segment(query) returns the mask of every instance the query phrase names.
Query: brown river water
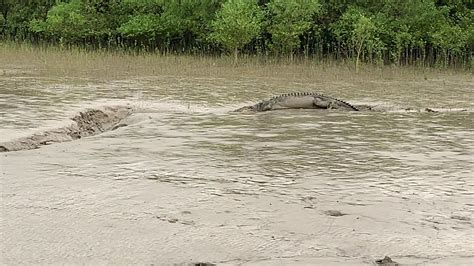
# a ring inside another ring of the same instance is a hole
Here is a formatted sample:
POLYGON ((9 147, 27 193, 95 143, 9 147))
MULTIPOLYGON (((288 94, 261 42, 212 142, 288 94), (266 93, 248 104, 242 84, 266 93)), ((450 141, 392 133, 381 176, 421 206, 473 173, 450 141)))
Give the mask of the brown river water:
POLYGON ((301 68, 280 68, 254 71, 229 67, 222 69, 202 63, 173 74, 161 68, 152 73, 118 71, 114 75, 95 73, 94 67, 84 66, 62 72, 60 67, 52 71, 36 61, 32 64, 11 61, 0 67, 0 143, 69 124, 69 119, 83 109, 115 105, 130 106, 134 111, 126 120, 128 126, 72 141, 43 146, 38 149, 0 153, 2 192, 2 264, 141 264, 200 263, 263 265, 283 264, 370 265, 387 255, 400 264, 469 265, 474 262, 474 130, 474 83, 471 75, 432 73, 425 77, 421 74, 382 75, 354 77, 344 72, 338 76, 330 70, 317 74, 317 69, 301 73, 301 68), (234 109, 277 94, 292 91, 317 91, 354 103, 384 106, 388 112, 346 112, 307 110, 290 110, 251 114, 229 113, 234 109), (434 108, 438 113, 401 111, 407 108, 434 108))

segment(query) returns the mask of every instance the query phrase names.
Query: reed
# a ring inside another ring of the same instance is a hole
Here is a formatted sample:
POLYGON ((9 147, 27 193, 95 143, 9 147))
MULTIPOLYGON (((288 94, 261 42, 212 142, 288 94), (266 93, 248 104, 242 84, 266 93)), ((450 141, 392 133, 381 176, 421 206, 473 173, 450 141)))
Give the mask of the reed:
POLYGON ((173 54, 142 52, 117 49, 88 50, 83 48, 73 47, 43 46, 36 46, 26 43, 0 42, 0 74, 14 73, 16 68, 33 73, 65 77, 69 76, 111 79, 160 75, 189 76, 200 77, 231 77, 238 78, 261 77, 299 81, 322 81, 327 82, 381 80, 418 80, 435 79, 441 76, 462 76, 467 77, 473 74, 468 71, 459 69, 444 69, 408 66, 361 64, 357 74, 352 61, 340 61, 324 58, 312 58, 308 57, 289 59, 264 56, 253 56, 243 55, 236 66, 232 57, 224 56, 173 54))

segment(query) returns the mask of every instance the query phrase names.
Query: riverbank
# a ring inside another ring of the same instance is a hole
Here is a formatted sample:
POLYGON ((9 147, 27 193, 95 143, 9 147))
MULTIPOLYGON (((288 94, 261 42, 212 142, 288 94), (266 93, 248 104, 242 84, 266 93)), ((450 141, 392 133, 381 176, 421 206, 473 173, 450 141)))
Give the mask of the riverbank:
MULTIPOLYGON (((473 221, 462 219, 452 213, 452 203, 438 201, 434 217, 433 201, 412 195, 402 199, 383 200, 374 202, 367 198, 360 203, 360 196, 342 197, 338 194, 293 200, 286 197, 239 193, 219 189, 227 186, 198 187, 192 182, 182 186, 167 182, 162 174, 153 177, 151 168, 145 171, 142 178, 131 178, 124 173, 117 175, 107 171, 107 164, 122 161, 117 167, 121 168, 127 164, 121 159, 113 159, 108 155, 113 149, 102 150, 103 156, 97 154, 97 140, 70 142, 31 151, 2 154, 0 159, 3 183, 2 210, 3 238, 2 265, 29 264, 174 264, 213 263, 219 265, 272 265, 279 263, 294 265, 322 264, 327 265, 375 265, 375 261, 387 255, 402 265, 415 264, 444 265, 448 264, 469 265, 473 261, 471 242, 468 236, 473 221), (339 210, 344 216, 330 216, 328 210, 339 210), (441 243, 450 247, 444 249, 441 243)), ((130 166, 139 163, 130 161, 130 166)))
POLYGON ((8 42, 0 42, 0 61, 6 62, 0 70, 0 75, 13 75, 18 71, 31 71, 32 73, 45 74, 52 76, 66 76, 111 78, 159 75, 194 76, 199 77, 241 76, 250 77, 277 77, 292 79, 309 79, 330 81, 349 80, 357 81, 372 80, 402 80, 421 81, 431 79, 437 79, 441 76, 458 76, 463 79, 472 75, 469 70, 445 68, 432 68, 413 66, 405 66, 362 64, 359 66, 360 70, 356 74, 354 62, 348 61, 338 61, 313 58, 296 58, 292 61, 272 57, 242 56, 237 65, 233 63, 233 58, 225 56, 202 56, 147 53, 134 53, 118 50, 87 50, 79 48, 62 48, 53 46, 43 47, 36 47, 29 44, 19 44, 8 42))
POLYGON ((302 63, 234 66, 224 58, 122 54, 28 48, 8 49, 0 54, 0 96, 0 142, 58 129, 74 132, 81 128, 90 133, 72 141, 45 145, 38 149, 0 153, 2 264, 185 264, 190 263, 245 264, 372 264, 386 256, 399 263, 468 264, 472 261, 474 225, 472 163, 474 93, 471 74, 448 71, 369 67, 357 75, 350 66, 302 63), (314 112, 310 110, 287 110, 248 115, 229 112, 276 94, 307 90, 320 92, 358 104, 377 105, 397 109, 409 107, 447 110, 456 107, 468 110, 459 112, 314 112), (103 110, 104 106, 133 107, 126 126, 104 131, 95 129, 112 129, 117 121, 99 112, 83 113, 87 110, 103 110), (78 129, 70 119, 79 116, 82 126, 78 129))

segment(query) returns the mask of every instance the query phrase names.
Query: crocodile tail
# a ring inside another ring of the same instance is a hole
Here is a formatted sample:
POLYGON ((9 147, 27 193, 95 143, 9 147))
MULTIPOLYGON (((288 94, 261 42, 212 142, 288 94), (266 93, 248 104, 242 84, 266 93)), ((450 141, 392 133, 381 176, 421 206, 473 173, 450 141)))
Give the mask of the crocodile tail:
POLYGON ((327 96, 317 93, 315 93, 315 95, 327 97, 335 100, 342 103, 347 106, 353 109, 353 111, 360 111, 359 109, 355 107, 351 104, 347 102, 333 97, 327 96))
POLYGON ((354 106, 347 102, 337 99, 339 101, 343 103, 351 108, 355 111, 361 111, 358 109, 354 106))

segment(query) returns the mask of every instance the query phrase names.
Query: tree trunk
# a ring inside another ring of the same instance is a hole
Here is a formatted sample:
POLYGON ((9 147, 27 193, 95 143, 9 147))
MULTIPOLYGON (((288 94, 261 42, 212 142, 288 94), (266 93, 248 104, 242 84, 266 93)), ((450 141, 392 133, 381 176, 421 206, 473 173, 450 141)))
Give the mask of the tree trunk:
POLYGON ((238 49, 236 46, 234 49, 234 62, 233 60, 234 67, 237 63, 238 57, 238 49))
POLYGON ((355 70, 357 74, 359 71, 359 60, 363 45, 364 41, 364 39, 363 39, 360 44, 358 48, 357 49, 356 53, 357 53, 356 55, 355 70))
POLYGON ((359 59, 360 51, 361 50, 357 51, 357 53, 355 65, 355 70, 357 74, 359 71, 359 59))

